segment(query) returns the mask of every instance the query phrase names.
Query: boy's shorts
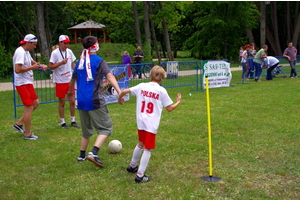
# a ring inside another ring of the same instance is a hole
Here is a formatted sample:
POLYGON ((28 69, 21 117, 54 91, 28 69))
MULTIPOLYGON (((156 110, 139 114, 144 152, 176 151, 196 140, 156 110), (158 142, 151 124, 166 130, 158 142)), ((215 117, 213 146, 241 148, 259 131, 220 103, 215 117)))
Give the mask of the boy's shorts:
POLYGON ((145 147, 145 149, 155 149, 155 144, 156 134, 153 134, 153 133, 142 130, 138 130, 139 140, 141 143, 142 141, 145 147))
POLYGON ((99 136, 100 135, 104 135, 111 136, 112 134, 113 128, 113 124, 111 118, 109 114, 109 111, 107 105, 103 107, 98 109, 92 110, 91 111, 79 110, 80 117, 82 130, 82 137, 87 138, 91 137, 94 134, 94 130, 96 130, 99 136))
POLYGON ((28 106, 33 105, 34 100, 38 99, 38 98, 34 89, 33 85, 31 84, 25 84, 27 85, 16 86, 16 88, 19 94, 24 105, 24 106, 28 106))
MULTIPOLYGON (((56 90, 55 88, 56 93, 56 97, 61 98, 65 98, 66 95, 69 89, 70 83, 56 83, 56 90)), ((75 90, 73 86, 73 94, 75 94, 75 90)))

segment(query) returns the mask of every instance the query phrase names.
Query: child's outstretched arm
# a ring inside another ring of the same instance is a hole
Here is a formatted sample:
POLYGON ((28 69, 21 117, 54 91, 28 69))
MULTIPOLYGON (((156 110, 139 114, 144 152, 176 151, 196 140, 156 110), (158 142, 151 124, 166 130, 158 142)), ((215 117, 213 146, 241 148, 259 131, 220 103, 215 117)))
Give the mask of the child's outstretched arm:
POLYGON ((128 87, 127 89, 125 89, 119 94, 118 99, 119 104, 123 105, 125 100, 123 99, 125 98, 121 98, 128 93, 132 92, 131 91, 128 87))
POLYGON ((181 101, 181 95, 182 94, 178 93, 176 98, 177 100, 177 102, 173 104, 166 107, 166 110, 169 112, 173 111, 180 103, 181 101))

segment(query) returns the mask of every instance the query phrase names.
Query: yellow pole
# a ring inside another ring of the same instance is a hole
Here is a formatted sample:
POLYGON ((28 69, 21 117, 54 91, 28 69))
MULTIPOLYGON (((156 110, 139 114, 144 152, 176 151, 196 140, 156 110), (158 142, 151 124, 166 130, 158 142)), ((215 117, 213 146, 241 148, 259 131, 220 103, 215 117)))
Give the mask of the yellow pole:
POLYGON ((206 81, 206 90, 207 104, 207 108, 208 124, 208 130, 209 146, 209 166, 210 170, 209 172, 209 176, 212 177, 212 156, 211 139, 211 128, 210 115, 210 111, 209 94, 208 77, 205 77, 206 81))

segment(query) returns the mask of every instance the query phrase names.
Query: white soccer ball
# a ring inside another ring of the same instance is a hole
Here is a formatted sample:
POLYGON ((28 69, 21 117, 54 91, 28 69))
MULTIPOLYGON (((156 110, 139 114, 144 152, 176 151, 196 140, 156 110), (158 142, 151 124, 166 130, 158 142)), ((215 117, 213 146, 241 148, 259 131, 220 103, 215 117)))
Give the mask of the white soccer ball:
POLYGON ((109 142, 108 147, 109 151, 114 154, 117 153, 119 153, 122 149, 122 145, 120 141, 118 140, 113 140, 109 142))

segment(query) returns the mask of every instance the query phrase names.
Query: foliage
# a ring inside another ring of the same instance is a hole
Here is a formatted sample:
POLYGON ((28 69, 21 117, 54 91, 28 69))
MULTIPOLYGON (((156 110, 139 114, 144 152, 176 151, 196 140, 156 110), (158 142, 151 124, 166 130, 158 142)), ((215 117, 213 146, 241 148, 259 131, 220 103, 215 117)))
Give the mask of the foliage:
POLYGON ((213 58, 215 54, 219 54, 219 57, 224 57, 224 44, 226 44, 228 50, 227 54, 229 59, 233 59, 237 54, 236 47, 246 42, 247 39, 239 36, 245 34, 245 28, 253 29, 257 25, 256 21, 252 19, 257 16, 258 12, 252 2, 194 2, 193 7, 191 7, 194 17, 193 24, 195 24, 196 31, 192 35, 186 42, 186 49, 191 49, 194 56, 203 56, 204 58, 213 58))
MULTIPOLYGON (((156 148, 152 152, 150 161, 146 173, 153 179, 149 182, 144 184, 136 184, 134 180, 135 174, 129 174, 126 170, 131 158, 133 150, 138 141, 135 115, 136 99, 133 95, 123 107, 117 104, 108 105, 114 126, 113 134, 99 151, 100 158, 106 164, 106 168, 99 168, 89 161, 85 161, 81 164, 76 162, 80 149, 81 130, 73 128, 67 130, 61 128, 57 110, 58 103, 42 104, 34 111, 31 127, 35 134, 44 137, 37 141, 25 141, 22 134, 15 131, 12 127, 16 121, 13 117, 13 92, 0 92, 0 101, 6 103, 0 104, 0 141, 2 160, 0 167, 1 174, 0 181, 0 199, 101 199, 105 200, 130 199, 263 199, 299 199, 300 193, 299 184, 300 168, 299 156, 300 152, 299 145, 300 136, 298 122, 300 111, 297 107, 299 103, 297 98, 300 79, 286 79, 276 78, 272 81, 265 81, 258 83, 253 81, 248 85, 239 85, 235 87, 211 89, 210 95, 212 142, 213 176, 217 176, 222 178, 220 182, 210 183, 203 181, 200 177, 209 175, 206 100, 206 93, 189 91, 196 87, 173 88, 167 90, 173 102, 178 92, 182 93, 182 101, 179 107, 170 113, 163 111, 161 121, 156 140, 156 148), (123 149, 119 154, 110 154, 107 147, 109 141, 116 139, 122 141, 123 149), (247 104, 245 99, 252 99, 247 104)), ((240 81, 241 71, 233 72, 232 85, 240 81)), ((96 135, 92 136, 87 151, 92 150, 96 135)), ((17 111, 19 117, 25 108, 19 107, 17 111)), ((69 112, 69 103, 65 104, 65 113, 69 112)), ((78 111, 76 111, 76 119, 80 123, 78 111)), ((69 118, 66 122, 71 123, 69 118)))
POLYGON ((4 45, 3 47, 0 43, 0 74, 0 78, 6 78, 12 76, 13 70, 13 61, 11 53, 6 53, 5 50, 4 45))

